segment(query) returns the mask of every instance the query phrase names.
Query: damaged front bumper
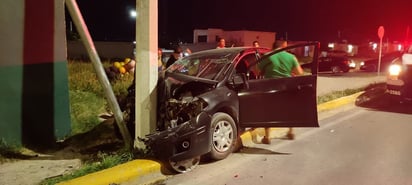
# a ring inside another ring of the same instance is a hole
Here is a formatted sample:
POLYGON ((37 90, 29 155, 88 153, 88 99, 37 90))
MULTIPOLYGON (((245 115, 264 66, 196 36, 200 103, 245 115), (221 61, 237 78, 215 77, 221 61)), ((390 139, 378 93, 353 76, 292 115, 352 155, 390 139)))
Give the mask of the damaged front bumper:
POLYGON ((147 134, 145 144, 154 152, 155 156, 163 160, 176 161, 180 161, 188 159, 199 156, 205 154, 210 151, 211 143, 211 137, 210 128, 211 116, 205 112, 200 112, 197 116, 173 128, 170 128, 163 131, 159 131, 148 135, 147 134))

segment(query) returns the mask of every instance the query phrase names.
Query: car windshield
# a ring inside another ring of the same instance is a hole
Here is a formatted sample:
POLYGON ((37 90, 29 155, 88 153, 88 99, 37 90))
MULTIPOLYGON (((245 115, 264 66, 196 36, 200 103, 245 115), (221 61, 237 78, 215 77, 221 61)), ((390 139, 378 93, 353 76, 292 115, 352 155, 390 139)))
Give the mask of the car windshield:
POLYGON ((237 50, 223 49, 216 49, 213 50, 195 53, 189 56, 182 58, 178 60, 167 69, 168 72, 174 73, 178 73, 195 77, 208 79, 213 80, 216 76, 223 67, 233 61, 239 52, 237 50))

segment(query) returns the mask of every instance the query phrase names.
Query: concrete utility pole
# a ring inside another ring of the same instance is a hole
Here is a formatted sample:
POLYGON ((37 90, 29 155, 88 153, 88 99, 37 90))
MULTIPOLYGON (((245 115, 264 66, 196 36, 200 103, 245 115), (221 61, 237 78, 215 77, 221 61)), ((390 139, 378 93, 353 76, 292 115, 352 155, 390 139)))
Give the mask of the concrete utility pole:
POLYGON ((136 63, 135 79, 136 85, 135 106, 136 110, 135 113, 136 117, 135 134, 136 132, 134 146, 138 148, 144 148, 144 143, 140 142, 138 138, 144 138, 146 135, 155 130, 156 120, 156 104, 157 100, 156 87, 158 77, 157 60, 158 38, 158 0, 136 0, 136 55, 135 53, 136 63))

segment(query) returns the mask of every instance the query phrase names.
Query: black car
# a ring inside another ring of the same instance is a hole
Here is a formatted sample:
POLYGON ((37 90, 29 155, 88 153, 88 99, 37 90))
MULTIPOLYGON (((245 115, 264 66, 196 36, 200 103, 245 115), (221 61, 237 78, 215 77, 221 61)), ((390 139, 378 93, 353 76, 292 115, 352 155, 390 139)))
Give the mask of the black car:
MULTIPOLYGON (((387 71, 389 66, 392 62, 398 58, 400 58, 402 54, 401 52, 392 52, 381 56, 380 72, 387 71)), ((366 71, 369 72, 377 72, 379 67, 379 58, 373 58, 375 59, 371 59, 361 62, 360 65, 360 70, 366 71)))
POLYGON ((250 127, 318 127, 316 89, 317 71, 303 76, 265 79, 255 71, 257 62, 280 51, 306 47, 312 47, 314 68, 315 70, 319 51, 319 43, 315 42, 287 47, 281 50, 273 51, 267 48, 238 47, 200 51, 178 60, 161 74, 158 85, 158 120, 157 131, 146 136, 144 143, 153 151, 156 156, 169 164, 171 168, 177 172, 186 172, 194 168, 199 162, 201 156, 206 156, 214 161, 226 158, 232 152, 237 145, 243 130, 250 127))
MULTIPOLYGON (((349 72, 349 71, 351 68, 351 62, 352 62, 349 58, 345 57, 337 56, 328 56, 324 57, 320 57, 319 59, 318 70, 320 72, 331 72, 335 74, 336 73, 345 72, 343 73, 349 72)), ((312 67, 312 63, 307 63, 300 65, 303 67, 301 68, 311 69, 312 67)))

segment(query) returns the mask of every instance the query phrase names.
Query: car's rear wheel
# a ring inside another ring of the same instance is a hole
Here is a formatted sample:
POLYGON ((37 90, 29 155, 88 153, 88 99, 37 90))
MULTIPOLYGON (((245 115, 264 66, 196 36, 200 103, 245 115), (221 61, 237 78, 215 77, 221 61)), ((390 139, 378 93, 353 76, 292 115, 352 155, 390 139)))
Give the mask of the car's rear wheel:
POLYGON ((212 143, 211 150, 208 154, 209 158, 215 160, 220 160, 226 158, 229 154, 233 152, 237 141, 237 129, 234 121, 232 117, 225 113, 220 112, 214 114, 212 119, 211 126, 211 134, 212 143))
POLYGON ((334 74, 338 73, 342 71, 340 67, 338 66, 332 66, 331 69, 332 73, 334 74))
POLYGON ((350 68, 348 68, 342 71, 345 73, 346 73, 350 71, 350 68))

